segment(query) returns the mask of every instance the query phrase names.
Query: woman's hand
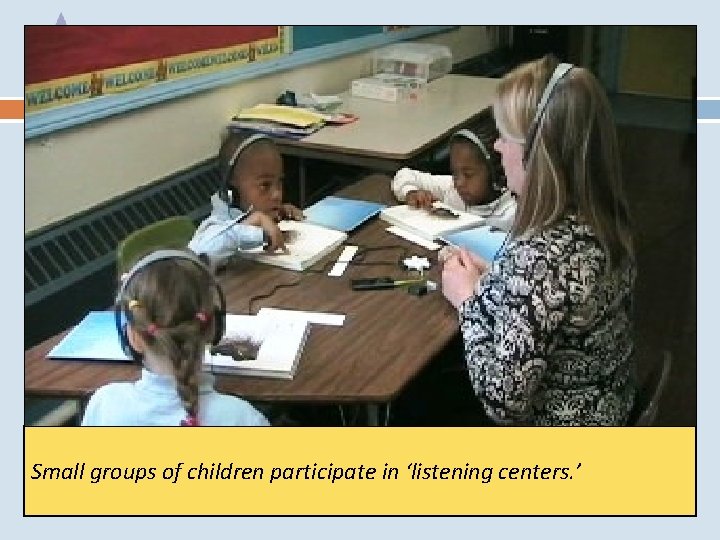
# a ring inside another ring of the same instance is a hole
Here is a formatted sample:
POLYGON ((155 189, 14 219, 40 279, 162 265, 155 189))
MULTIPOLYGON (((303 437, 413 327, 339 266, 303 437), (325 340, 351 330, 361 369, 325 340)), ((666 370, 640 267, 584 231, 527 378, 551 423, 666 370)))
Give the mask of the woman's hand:
POLYGON ((445 260, 442 270, 442 286, 443 294, 454 307, 458 308, 461 304, 475 293, 475 286, 479 278, 487 272, 489 268, 489 264, 483 259, 472 254, 464 249, 459 249, 453 253, 445 260))

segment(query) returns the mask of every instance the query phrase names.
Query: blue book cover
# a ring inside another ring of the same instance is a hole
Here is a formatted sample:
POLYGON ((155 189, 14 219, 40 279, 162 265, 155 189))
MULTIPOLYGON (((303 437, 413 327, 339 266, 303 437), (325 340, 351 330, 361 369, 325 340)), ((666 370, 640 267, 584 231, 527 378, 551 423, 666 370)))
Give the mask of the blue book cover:
POLYGON ((464 248, 488 261, 492 261, 503 245, 507 236, 508 232, 493 227, 484 226, 476 228, 462 231, 442 236, 442 240, 451 245, 464 248))
POLYGON ((372 202, 328 196, 307 208, 303 211, 307 220, 311 223, 347 233, 358 227, 367 220, 376 215, 383 209, 386 205, 372 202))
POLYGON ((61 342, 48 353, 48 358, 120 361, 127 362, 132 361, 125 354, 121 348, 116 328, 114 311, 89 312, 78 325, 65 336, 61 342))

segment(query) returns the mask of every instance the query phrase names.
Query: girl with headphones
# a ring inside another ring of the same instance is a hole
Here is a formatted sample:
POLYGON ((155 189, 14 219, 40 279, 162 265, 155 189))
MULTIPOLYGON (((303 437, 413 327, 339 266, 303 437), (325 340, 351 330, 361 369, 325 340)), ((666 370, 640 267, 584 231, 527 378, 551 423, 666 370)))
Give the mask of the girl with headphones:
POLYGON ((115 313, 119 339, 126 353, 142 366, 140 380, 133 382, 115 382, 102 387, 92 395, 81 424, 88 426, 268 425, 268 420, 251 405, 240 398, 217 393, 213 388, 212 375, 202 372, 202 364, 206 347, 219 342, 224 332, 225 302, 222 291, 204 262, 190 252, 174 250, 160 250, 143 258, 125 275, 116 298, 115 313))
POLYGON ((506 244, 494 262, 474 260, 462 249, 445 262, 442 273, 443 294, 457 308, 470 382, 490 418, 496 423, 516 425, 625 425, 635 396, 631 312, 635 268, 628 209, 622 186, 616 131, 607 97, 596 78, 585 68, 561 64, 551 56, 517 67, 500 82, 493 110, 501 136, 496 143, 509 188, 518 199, 517 214, 506 244))
POLYGON ((303 213, 293 205, 283 203, 283 162, 280 153, 271 138, 262 134, 245 133, 232 133, 224 140, 219 152, 220 174, 222 179, 219 191, 211 197, 211 215, 200 224, 188 247, 196 253, 208 255, 213 267, 241 250, 264 246, 268 252, 273 253, 278 249, 285 250, 285 240, 276 222, 285 219, 302 220, 303 213))
POLYGON ((472 213, 486 218, 489 225, 508 231, 512 225, 514 218, 516 205, 511 193, 505 188, 505 179, 500 162, 500 155, 492 148, 498 136, 493 117, 489 114, 485 114, 474 128, 460 130, 450 138, 450 157, 451 175, 435 175, 407 168, 402 169, 396 173, 391 183, 392 191, 397 199, 417 208, 431 208, 433 201, 440 201, 452 208, 472 213))

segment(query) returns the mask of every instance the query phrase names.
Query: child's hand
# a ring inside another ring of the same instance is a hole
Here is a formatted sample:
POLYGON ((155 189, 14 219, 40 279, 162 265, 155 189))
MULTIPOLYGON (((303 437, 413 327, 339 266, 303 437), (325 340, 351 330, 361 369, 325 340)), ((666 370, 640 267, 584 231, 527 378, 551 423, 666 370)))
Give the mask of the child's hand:
POLYGON ((435 199, 430 191, 424 190, 414 190, 408 192, 406 196, 406 201, 407 205, 416 208, 426 209, 430 209, 435 199))
POLYGON ((286 253, 288 252, 282 232, 275 221, 271 217, 264 213, 259 211, 254 211, 243 221, 247 224, 262 228, 266 242, 265 250, 272 253, 279 249, 286 253))
POLYGON ((301 210, 291 204, 283 204, 280 212, 281 214, 280 219, 287 219, 297 221, 302 221, 305 217, 301 210))

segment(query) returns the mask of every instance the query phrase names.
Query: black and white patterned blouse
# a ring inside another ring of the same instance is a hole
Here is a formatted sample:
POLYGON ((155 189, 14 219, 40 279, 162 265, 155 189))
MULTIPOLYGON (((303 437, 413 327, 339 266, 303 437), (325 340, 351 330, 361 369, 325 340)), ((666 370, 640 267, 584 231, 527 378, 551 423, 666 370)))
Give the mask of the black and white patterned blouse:
POLYGON ((631 299, 635 270, 630 263, 611 273, 604 273, 605 254, 591 229, 571 215, 539 234, 509 242, 477 289, 476 293, 459 307, 460 324, 465 346, 465 355, 471 381, 489 416, 497 423, 531 425, 625 425, 635 394, 631 313, 631 299))

